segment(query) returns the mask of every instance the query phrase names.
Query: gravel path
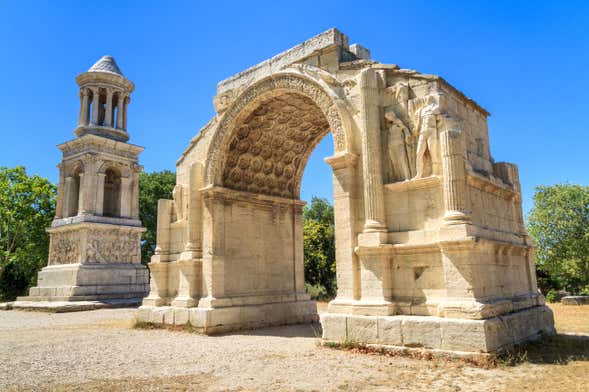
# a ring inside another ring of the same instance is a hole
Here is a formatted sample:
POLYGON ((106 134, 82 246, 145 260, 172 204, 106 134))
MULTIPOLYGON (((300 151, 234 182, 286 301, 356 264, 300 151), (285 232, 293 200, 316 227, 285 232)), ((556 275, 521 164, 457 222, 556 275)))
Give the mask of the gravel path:
POLYGON ((426 391, 500 391, 511 380, 536 373, 532 366, 521 366, 516 369, 504 368, 488 370, 442 361, 425 361, 354 353, 318 347, 316 333, 310 325, 271 328, 212 337, 177 331, 132 329, 134 309, 110 309, 85 312, 54 314, 17 311, 0 311, 0 390, 182 390, 233 391, 287 390, 367 390, 382 391, 397 390, 426 391))

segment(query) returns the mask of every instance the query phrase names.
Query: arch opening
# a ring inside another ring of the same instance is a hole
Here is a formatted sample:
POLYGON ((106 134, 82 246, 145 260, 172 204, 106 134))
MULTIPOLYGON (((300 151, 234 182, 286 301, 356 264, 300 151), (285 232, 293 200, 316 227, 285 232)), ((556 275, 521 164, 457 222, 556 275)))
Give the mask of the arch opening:
POLYGON ((320 142, 332 130, 324 112, 310 97, 294 91, 277 89, 261 95, 244 109, 231 128, 222 164, 221 184, 224 194, 213 218, 216 222, 223 222, 224 229, 221 253, 225 254, 224 295, 242 295, 246 293, 257 296, 273 294, 294 295, 302 301, 309 298, 305 291, 303 231, 303 202, 299 200, 303 174, 312 153, 320 142))
POLYGON ((231 189, 266 195, 295 199, 299 198, 302 176, 307 160, 315 147, 330 130, 329 123, 319 107, 309 98, 303 95, 291 92, 284 92, 280 94, 275 94, 262 98, 251 112, 235 128, 230 140, 223 171, 223 186, 231 189))
POLYGON ((113 168, 110 168, 105 171, 104 189, 103 212, 103 216, 112 217, 120 216, 121 181, 121 175, 119 171, 113 168))
POLYGON ((73 172, 69 198, 70 202, 69 203, 69 210, 67 216, 69 217, 76 216, 78 213, 80 194, 81 177, 82 169, 79 167, 73 172))

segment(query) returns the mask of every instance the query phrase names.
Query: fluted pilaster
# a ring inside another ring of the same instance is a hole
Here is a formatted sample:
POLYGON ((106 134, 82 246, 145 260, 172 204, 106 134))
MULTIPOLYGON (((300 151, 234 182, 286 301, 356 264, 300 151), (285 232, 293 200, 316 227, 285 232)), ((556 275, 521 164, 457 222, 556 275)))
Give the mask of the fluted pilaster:
POLYGON ((451 128, 444 131, 440 134, 442 158, 443 180, 443 189, 445 212, 444 220, 446 225, 470 223, 470 213, 468 210, 468 205, 466 183, 465 156, 465 151, 462 132, 458 129, 451 128))
POLYGON ((380 127, 380 113, 378 103, 378 99, 379 93, 377 75, 372 69, 365 69, 360 76, 360 111, 362 114, 360 127, 362 139, 362 164, 364 187, 365 225, 364 232, 386 231, 384 212, 383 180, 382 177, 380 127))

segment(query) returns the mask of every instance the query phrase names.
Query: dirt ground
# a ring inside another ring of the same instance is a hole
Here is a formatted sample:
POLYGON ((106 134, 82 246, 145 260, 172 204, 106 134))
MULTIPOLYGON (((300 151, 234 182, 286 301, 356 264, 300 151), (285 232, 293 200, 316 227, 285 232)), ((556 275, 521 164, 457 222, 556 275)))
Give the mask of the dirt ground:
POLYGON ((589 306, 571 306, 553 305, 558 332, 573 332, 587 336, 561 335, 515 353, 497 366, 489 368, 477 367, 460 362, 441 360, 421 360, 332 349, 318 346, 318 326, 303 325, 272 328, 210 337, 180 331, 133 329, 133 310, 124 309, 58 314, 15 311, 0 311, 0 390, 73 391, 279 391, 589 391, 589 306))

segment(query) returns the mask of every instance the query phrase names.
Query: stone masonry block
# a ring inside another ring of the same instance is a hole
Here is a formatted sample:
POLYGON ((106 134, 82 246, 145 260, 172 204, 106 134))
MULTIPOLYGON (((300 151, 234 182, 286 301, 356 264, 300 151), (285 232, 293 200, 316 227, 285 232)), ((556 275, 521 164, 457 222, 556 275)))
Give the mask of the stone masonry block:
POLYGON ((402 325, 403 345, 410 347, 441 348, 441 324, 442 318, 434 317, 407 316, 403 318, 402 325))
POLYGON ((484 320, 453 319, 441 320, 441 349, 456 351, 486 351, 487 347, 484 320))
POLYGON ((323 333, 323 339, 331 341, 341 342, 342 341, 347 340, 347 316, 343 314, 338 314, 322 313, 320 317, 321 317, 321 322, 323 333))
POLYGON ((402 345, 401 320, 399 317, 391 316, 393 317, 378 317, 378 331, 379 343, 387 345, 395 345, 397 346, 402 345))
POLYGON ((373 343, 377 342, 378 338, 378 331, 377 316, 361 316, 353 315, 348 318, 348 339, 363 343, 373 343))
POLYGON ((174 308, 174 325, 185 325, 189 323, 190 316, 189 309, 183 308, 174 308))

